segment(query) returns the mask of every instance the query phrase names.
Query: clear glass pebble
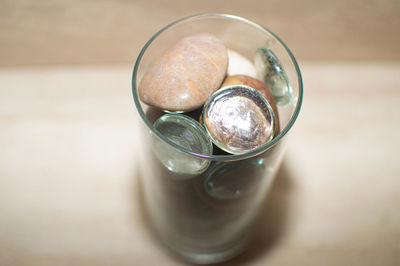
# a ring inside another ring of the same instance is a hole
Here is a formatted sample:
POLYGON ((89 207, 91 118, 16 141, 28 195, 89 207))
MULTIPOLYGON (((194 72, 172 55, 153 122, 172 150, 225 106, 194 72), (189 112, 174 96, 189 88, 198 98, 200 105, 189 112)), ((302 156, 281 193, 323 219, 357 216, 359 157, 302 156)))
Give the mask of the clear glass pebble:
POLYGON ((252 88, 244 85, 232 85, 223 88, 214 93, 207 101, 203 110, 203 124, 215 145, 227 152, 233 154, 241 154, 256 149, 272 139, 274 134, 275 126, 275 117, 272 109, 269 103, 259 92, 252 88))
MULTIPOLYGON (((165 114, 158 119, 154 124, 155 129, 161 133, 164 137, 188 151, 198 154, 211 155, 212 153, 212 143, 202 125, 193 119, 185 115, 177 114, 165 114)), ((163 164, 167 168, 174 173, 186 175, 194 175, 199 174, 205 171, 209 165, 210 161, 206 159, 198 158, 177 149, 162 141, 158 137, 154 136, 154 153, 163 164)))
POLYGON ((253 194, 259 186, 264 175, 265 166, 262 158, 252 158, 247 160, 235 162, 219 162, 211 166, 206 173, 205 185, 205 189, 210 196, 222 200, 229 200, 242 198, 253 194))
POLYGON ((258 74, 258 78, 264 82, 271 90, 274 97, 278 105, 285 105, 289 104, 292 98, 292 90, 289 83, 288 78, 278 59, 271 49, 265 47, 261 47, 257 49, 254 61, 258 74))

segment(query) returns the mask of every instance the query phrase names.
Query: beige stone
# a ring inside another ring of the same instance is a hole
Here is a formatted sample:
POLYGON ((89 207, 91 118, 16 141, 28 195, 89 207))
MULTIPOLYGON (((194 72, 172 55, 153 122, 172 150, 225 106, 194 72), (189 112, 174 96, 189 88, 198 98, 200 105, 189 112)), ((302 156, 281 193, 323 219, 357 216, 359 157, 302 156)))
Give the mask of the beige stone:
POLYGON ((229 61, 228 66, 227 75, 231 76, 234 75, 246 75, 255 78, 257 77, 257 72, 254 65, 251 61, 241 54, 233 50, 229 49, 228 50, 228 55, 229 61))
POLYGON ((216 37, 206 33, 189 36, 177 42, 174 46, 169 49, 148 69, 140 83, 139 88, 139 93, 140 99, 151 106, 164 110, 175 111, 190 111, 202 106, 208 97, 219 88, 226 74, 228 62, 227 51, 222 41, 216 37))

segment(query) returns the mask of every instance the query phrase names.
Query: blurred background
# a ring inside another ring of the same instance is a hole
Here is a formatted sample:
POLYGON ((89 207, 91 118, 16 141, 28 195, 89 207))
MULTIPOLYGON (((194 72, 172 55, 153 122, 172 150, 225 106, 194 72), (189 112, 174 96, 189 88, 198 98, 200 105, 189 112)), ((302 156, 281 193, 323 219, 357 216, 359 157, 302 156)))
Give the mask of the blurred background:
POLYGON ((400 140, 400 0, 198 0, 0 0, 0 266, 31 265, 187 265, 172 257, 155 241, 146 229, 138 197, 140 193, 136 160, 139 155, 137 125, 139 119, 132 100, 131 79, 133 64, 142 47, 157 30, 181 17, 206 12, 228 13, 244 17, 267 27, 284 41, 298 60, 303 76, 305 95, 299 118, 291 131, 286 155, 262 214, 255 239, 241 256, 223 265, 245 266, 313 265, 400 266, 400 161, 398 155, 400 140))
POLYGON ((181 17, 204 12, 215 12, 228 13, 243 16, 267 27, 280 36, 282 40, 288 44, 299 61, 386 60, 394 61, 400 59, 399 45, 400 39, 400 0, 340 0, 336 1, 320 0, 304 0, 300 1, 280 0, 250 0, 246 1, 236 0, 227 1, 213 0, 192 1, 176 0, 101 0, 97 1, 83 0, 39 0, 35 1, 23 0, 0 0, 0 66, 9 66, 44 64, 85 64, 132 63, 144 43, 161 27, 181 17))

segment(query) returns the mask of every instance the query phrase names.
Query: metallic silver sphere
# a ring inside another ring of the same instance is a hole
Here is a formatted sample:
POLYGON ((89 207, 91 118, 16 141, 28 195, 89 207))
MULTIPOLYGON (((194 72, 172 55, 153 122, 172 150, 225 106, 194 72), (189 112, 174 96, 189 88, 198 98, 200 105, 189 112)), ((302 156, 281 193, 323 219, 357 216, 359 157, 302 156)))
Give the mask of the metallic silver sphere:
POLYGON ((233 85, 222 88, 213 94, 207 101, 203 110, 203 124, 215 145, 227 152, 233 154, 241 154, 255 149, 263 145, 269 141, 274 137, 275 125, 275 115, 269 103, 259 92, 252 88, 244 85, 233 85))

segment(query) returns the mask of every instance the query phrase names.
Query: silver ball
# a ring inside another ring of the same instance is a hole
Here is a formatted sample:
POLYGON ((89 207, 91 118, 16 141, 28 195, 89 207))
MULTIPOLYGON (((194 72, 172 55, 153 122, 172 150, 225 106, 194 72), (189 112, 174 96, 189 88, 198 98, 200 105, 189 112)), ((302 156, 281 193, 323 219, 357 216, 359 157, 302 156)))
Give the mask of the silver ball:
POLYGON ((215 145, 227 152, 233 154, 240 154, 248 152, 262 146, 273 138, 275 129, 275 115, 268 101, 257 91, 250 87, 242 85, 233 85, 222 88, 213 94, 207 101, 203 109, 203 124, 215 145))

